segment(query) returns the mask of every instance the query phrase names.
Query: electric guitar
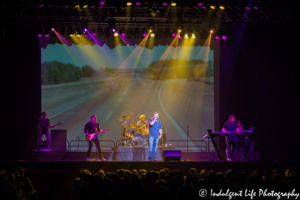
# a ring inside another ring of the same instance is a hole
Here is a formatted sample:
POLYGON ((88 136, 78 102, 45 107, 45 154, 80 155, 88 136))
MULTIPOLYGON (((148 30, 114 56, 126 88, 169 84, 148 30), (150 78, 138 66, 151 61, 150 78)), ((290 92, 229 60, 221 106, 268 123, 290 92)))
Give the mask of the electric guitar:
POLYGON ((110 130, 111 129, 106 129, 101 131, 100 131, 96 133, 89 133, 91 134, 87 133, 86 134, 86 138, 89 142, 90 141, 95 138, 97 137, 95 136, 101 133, 103 133, 110 130))
POLYGON ((41 128, 41 130, 37 130, 38 134, 39 135, 40 135, 46 131, 46 129, 50 128, 54 128, 56 126, 62 125, 62 123, 57 123, 59 124, 53 125, 53 127, 46 126, 46 127, 41 128))

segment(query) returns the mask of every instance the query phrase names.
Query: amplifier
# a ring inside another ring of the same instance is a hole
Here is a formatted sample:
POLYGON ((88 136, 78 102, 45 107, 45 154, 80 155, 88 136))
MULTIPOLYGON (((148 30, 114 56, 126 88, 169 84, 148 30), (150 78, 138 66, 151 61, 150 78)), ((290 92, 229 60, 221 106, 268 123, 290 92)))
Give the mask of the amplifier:
POLYGON ((66 150, 67 131, 68 130, 60 129, 52 129, 51 132, 51 143, 52 151, 54 151, 65 152, 66 150))

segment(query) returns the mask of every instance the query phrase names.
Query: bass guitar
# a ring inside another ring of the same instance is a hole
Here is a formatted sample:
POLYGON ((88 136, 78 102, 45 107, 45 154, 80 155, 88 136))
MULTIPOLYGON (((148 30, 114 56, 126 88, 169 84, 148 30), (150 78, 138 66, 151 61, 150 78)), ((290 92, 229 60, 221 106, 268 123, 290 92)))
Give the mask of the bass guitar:
POLYGON ((62 123, 59 123, 55 125, 52 125, 53 127, 46 126, 46 127, 41 128, 41 130, 37 130, 38 134, 39 135, 40 135, 46 131, 46 130, 50 128, 54 128, 56 126, 62 125, 62 123))
POLYGON ((86 138, 89 142, 90 141, 95 138, 97 137, 95 136, 101 133, 103 133, 110 130, 111 129, 106 129, 101 131, 100 131, 96 133, 89 133, 91 134, 87 133, 86 134, 86 138))

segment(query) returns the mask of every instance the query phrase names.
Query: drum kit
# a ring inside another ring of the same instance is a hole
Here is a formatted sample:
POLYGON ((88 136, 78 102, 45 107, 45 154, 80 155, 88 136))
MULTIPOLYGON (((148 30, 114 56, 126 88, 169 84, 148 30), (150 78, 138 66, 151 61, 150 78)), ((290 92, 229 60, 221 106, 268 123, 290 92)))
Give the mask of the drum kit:
POLYGON ((132 117, 128 115, 122 115, 121 118, 123 119, 117 119, 117 121, 119 121, 121 126, 122 136, 122 146, 132 146, 141 147, 146 146, 147 142, 146 137, 147 135, 148 137, 149 133, 148 125, 145 125, 141 126, 137 124, 129 124, 128 121, 132 119, 132 117))

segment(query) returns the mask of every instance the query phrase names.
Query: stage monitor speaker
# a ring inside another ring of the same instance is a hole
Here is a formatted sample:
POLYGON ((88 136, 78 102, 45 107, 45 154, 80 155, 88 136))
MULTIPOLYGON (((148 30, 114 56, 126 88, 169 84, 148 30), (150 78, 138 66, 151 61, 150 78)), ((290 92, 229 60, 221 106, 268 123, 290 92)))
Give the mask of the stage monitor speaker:
POLYGON ((52 129, 51 132, 51 143, 52 151, 54 151, 65 152, 66 150, 67 131, 68 130, 60 129, 52 129))
POLYGON ((164 150, 163 155, 164 162, 165 161, 177 161, 179 162, 181 158, 181 150, 164 150))

